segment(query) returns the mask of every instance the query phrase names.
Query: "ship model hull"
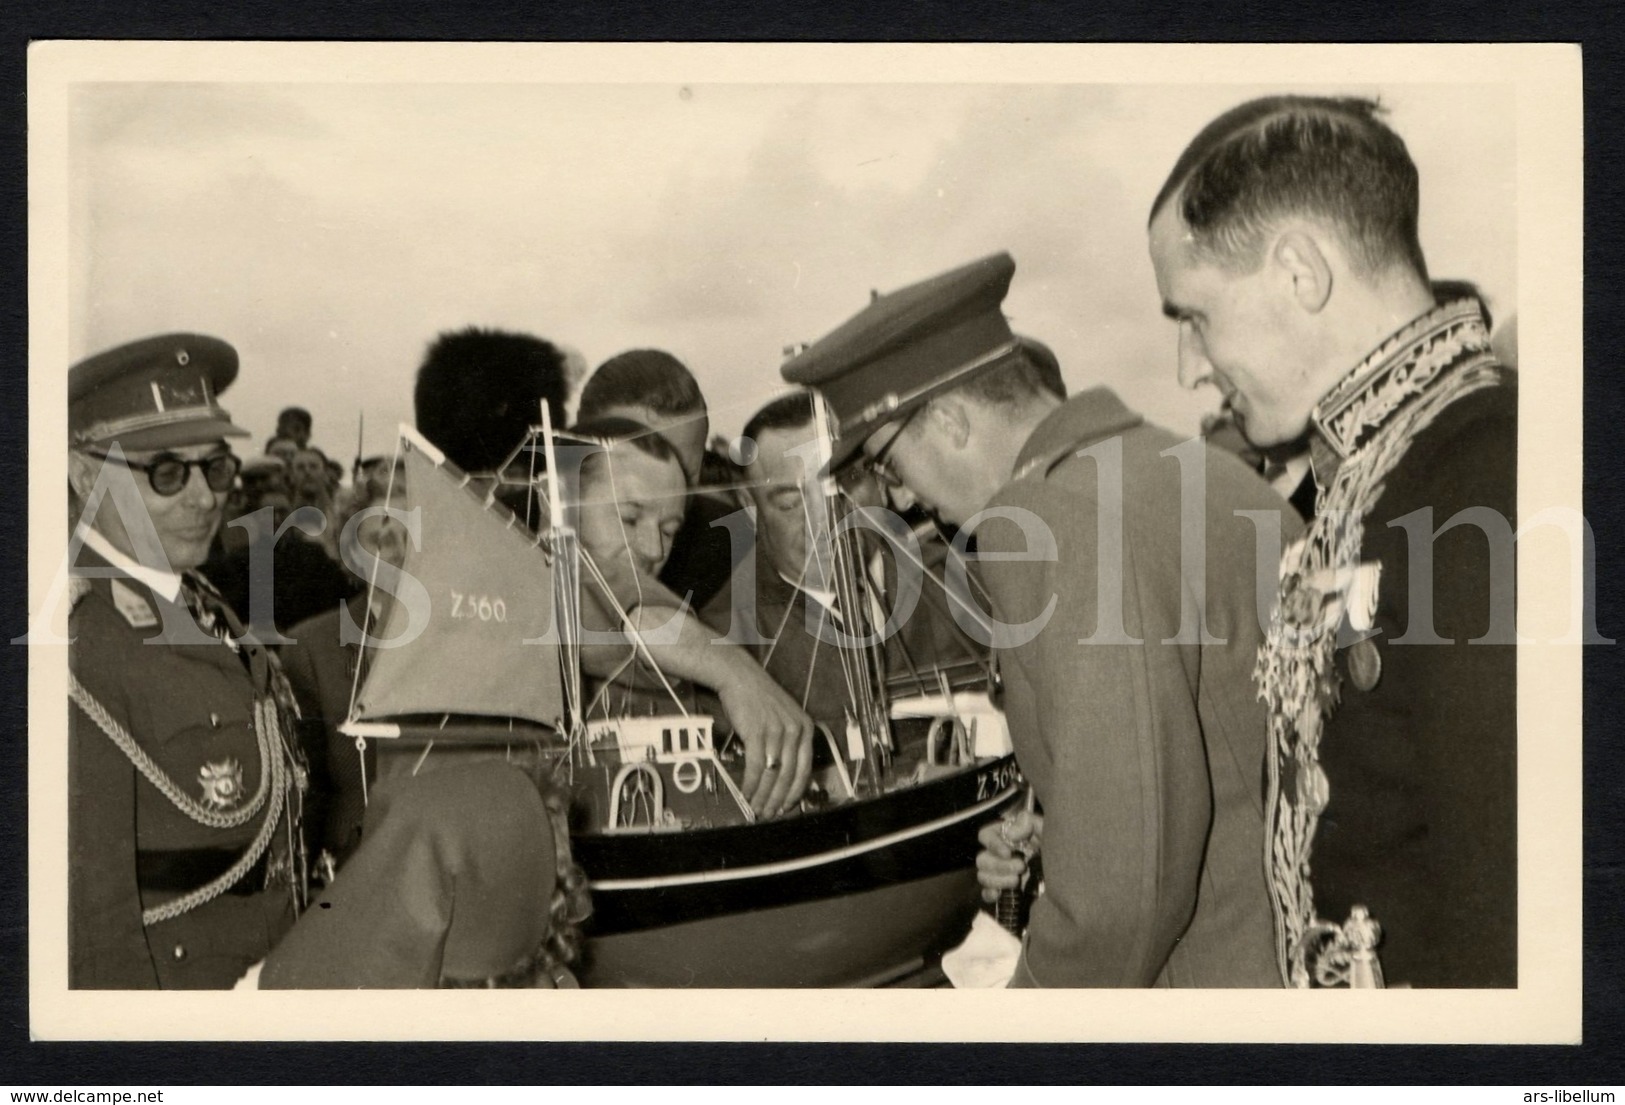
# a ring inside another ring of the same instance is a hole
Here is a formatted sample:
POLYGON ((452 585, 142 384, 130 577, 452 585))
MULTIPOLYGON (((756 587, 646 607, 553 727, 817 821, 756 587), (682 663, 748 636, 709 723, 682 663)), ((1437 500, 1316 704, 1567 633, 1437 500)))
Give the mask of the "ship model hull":
POLYGON ((912 976, 964 935, 976 910, 977 886, 973 867, 961 866, 941 874, 892 883, 873 879, 870 889, 767 908, 720 913, 702 919, 638 931, 591 937, 576 971, 584 986, 598 988, 777 988, 881 986, 912 976))
MULTIPOLYGON (((670 831, 572 832, 573 857, 588 875, 593 910, 578 976, 588 987, 826 987, 876 985, 910 972, 962 938, 979 904, 974 868, 978 828, 1010 807, 1018 793, 1019 776, 1012 756, 1003 756, 869 798, 750 824, 670 831)), ((539 741, 512 741, 512 731, 456 724, 379 743, 379 779, 481 758, 523 759, 540 751, 539 741)))
POLYGON ((1014 759, 1005 757, 879 796, 773 821, 676 833, 582 833, 573 837, 576 859, 588 873, 594 909, 580 975, 587 986, 811 987, 875 984, 904 973, 962 938, 978 905, 974 865, 979 827, 1009 806, 1017 792, 1014 759))

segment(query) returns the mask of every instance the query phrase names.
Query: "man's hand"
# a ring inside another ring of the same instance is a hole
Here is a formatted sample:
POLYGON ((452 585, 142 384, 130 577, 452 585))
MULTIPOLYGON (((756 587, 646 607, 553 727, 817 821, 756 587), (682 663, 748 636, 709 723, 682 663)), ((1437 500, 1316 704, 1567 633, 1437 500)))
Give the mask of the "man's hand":
POLYGON ((1039 851, 1043 822, 1042 815, 1022 809, 1009 817, 984 825, 977 836, 982 848, 977 857, 976 863, 982 898, 989 903, 996 902, 1001 891, 1021 887, 1028 868, 1029 858, 1039 851))
POLYGON ((715 687, 731 724, 746 745, 746 766, 742 790, 758 815, 775 816, 800 799, 809 781, 812 767, 814 722, 762 669, 753 665, 738 667, 730 679, 715 687))
MULTIPOLYGON (((743 791, 756 813, 771 816, 784 811, 804 793, 811 774, 814 726, 811 719, 742 646, 723 642, 708 626, 681 607, 659 602, 644 602, 626 616, 643 636, 650 658, 665 672, 715 689, 733 728, 746 745, 746 768, 743 791)), ((587 668, 588 650, 583 649, 583 667, 587 668)))

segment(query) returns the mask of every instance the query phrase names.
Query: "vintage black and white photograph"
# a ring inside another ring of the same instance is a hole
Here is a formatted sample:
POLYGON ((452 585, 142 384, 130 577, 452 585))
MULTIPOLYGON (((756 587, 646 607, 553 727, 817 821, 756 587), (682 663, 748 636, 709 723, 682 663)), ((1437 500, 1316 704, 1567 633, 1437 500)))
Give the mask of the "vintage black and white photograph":
POLYGON ((1558 1041, 1579 1036, 1579 645, 1601 640, 1586 594, 1579 463, 1579 56, 1563 47, 870 47, 43 43, 31 51, 31 936, 34 1033, 44 1038, 292 1038, 344 1016, 349 1038, 744 1038, 1558 1041), (214 991, 160 1021, 143 1012, 155 990, 214 991), (616 992, 458 998, 462 989, 616 992))

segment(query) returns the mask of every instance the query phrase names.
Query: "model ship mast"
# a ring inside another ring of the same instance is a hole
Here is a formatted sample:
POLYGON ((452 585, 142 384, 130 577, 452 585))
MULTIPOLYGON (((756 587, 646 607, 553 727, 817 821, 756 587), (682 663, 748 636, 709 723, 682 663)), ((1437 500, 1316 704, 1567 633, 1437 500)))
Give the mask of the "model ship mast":
MULTIPOLYGON (((585 754, 584 701, 580 665, 579 630, 580 625, 579 598, 581 550, 575 530, 567 522, 559 477, 554 433, 550 407, 545 400, 540 404, 542 441, 548 518, 545 530, 552 555, 554 608, 560 633, 560 656, 566 708, 566 728, 570 751, 567 770, 572 772, 577 760, 585 754)), ((528 443, 533 464, 536 450, 533 443, 528 443)), ((533 469, 532 487, 537 483, 533 469)))
MULTIPOLYGON (((840 494, 833 472, 820 476, 819 516, 812 544, 815 556, 827 563, 843 625, 839 630, 843 647, 838 648, 851 698, 849 705, 865 757, 858 776, 869 783, 875 793, 881 793, 892 747, 885 698, 885 656, 878 626, 872 624, 867 574, 854 529, 848 520, 853 508, 850 500, 840 494)), ((817 391, 812 393, 820 466, 832 454, 833 430, 829 408, 817 391)))

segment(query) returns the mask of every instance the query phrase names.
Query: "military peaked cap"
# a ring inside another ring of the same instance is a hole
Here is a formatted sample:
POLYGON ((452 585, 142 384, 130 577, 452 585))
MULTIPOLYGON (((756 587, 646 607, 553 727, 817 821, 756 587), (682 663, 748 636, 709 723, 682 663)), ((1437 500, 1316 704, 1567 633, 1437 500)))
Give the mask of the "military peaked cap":
POLYGON ((998 253, 885 295, 876 294, 868 307, 783 365, 784 379, 819 390, 831 410, 837 433, 829 468, 837 469, 852 459, 866 438, 878 428, 907 414, 935 394, 1011 357, 1020 347, 1000 309, 1016 267, 1009 253, 998 253))
POLYGON ((248 436, 248 432, 232 423, 228 412, 219 406, 217 397, 237 378, 239 356, 232 346, 217 338, 185 333, 157 336, 129 343, 80 361, 69 370, 68 397, 69 442, 74 448, 118 444, 126 450, 139 451, 203 444, 234 436, 248 436))

